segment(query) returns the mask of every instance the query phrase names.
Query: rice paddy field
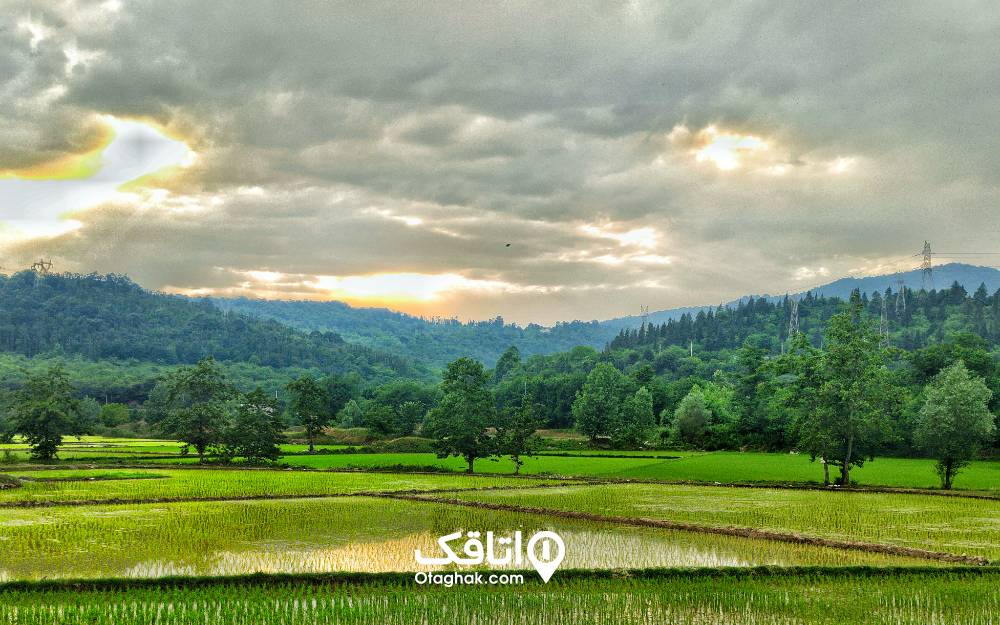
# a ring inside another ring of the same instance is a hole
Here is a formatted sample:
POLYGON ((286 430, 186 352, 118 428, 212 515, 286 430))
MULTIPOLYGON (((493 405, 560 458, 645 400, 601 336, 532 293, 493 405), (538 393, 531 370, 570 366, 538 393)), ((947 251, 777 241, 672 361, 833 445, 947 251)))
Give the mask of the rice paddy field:
POLYGON ((173 583, 164 587, 99 585, 91 589, 78 585, 71 590, 57 585, 0 589, 0 622, 4 625, 40 625, 57 622, 68 625, 190 625, 212 623, 227 625, 279 624, 283 625, 459 623, 486 625, 533 625, 591 623, 610 625, 645 623, 684 625, 890 624, 897 625, 953 624, 992 625, 1000 622, 1000 576, 991 571, 895 571, 890 575, 854 569, 841 572, 804 570, 752 572, 746 575, 704 575, 667 571, 636 571, 631 577, 618 574, 568 574, 547 584, 532 582, 516 586, 439 587, 415 586, 399 576, 378 576, 364 580, 348 578, 263 578, 252 583, 232 579, 214 583, 173 583))
MULTIPOLYGON (((113 454, 85 466, 73 455, 46 467, 17 461, 0 469, 16 487, 0 489, 0 625, 55 623, 89 624, 412 623, 733 623, 965 623, 1000 624, 1000 512, 994 463, 978 463, 964 474, 966 490, 948 496, 938 491, 849 491, 779 487, 818 467, 795 455, 674 453, 636 454, 563 453, 529 459, 522 477, 507 476, 504 462, 477 462, 481 475, 462 474, 463 462, 420 454, 304 454, 290 447, 281 467, 209 467, 169 464, 181 459, 175 442, 84 439, 66 453, 113 454), (525 564, 420 564, 414 552, 436 553, 438 537, 456 532, 531 533, 542 530, 558 532, 565 544, 565 558, 548 584, 525 564), (453 576, 478 572, 510 575, 509 584, 467 584, 453 576), (442 576, 456 583, 419 583, 418 573, 442 576), (776 482, 752 487, 718 484, 739 481, 776 482), (731 479, 713 480, 728 464, 731 479), (413 472, 426 463, 438 473, 413 472), (783 462, 787 476, 774 478, 783 462)), ((881 485, 919 489, 922 460, 879 459, 858 476, 881 485)))

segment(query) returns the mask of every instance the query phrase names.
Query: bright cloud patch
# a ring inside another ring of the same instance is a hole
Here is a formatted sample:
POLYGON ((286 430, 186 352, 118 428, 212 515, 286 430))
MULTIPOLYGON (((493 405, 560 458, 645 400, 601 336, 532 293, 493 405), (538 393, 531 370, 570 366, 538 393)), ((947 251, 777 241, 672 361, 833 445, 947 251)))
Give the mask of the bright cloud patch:
POLYGON ((697 144, 703 145, 694 151, 697 162, 709 162, 715 165, 718 169, 726 171, 740 167, 745 157, 768 149, 768 144, 759 137, 719 131, 715 126, 709 126, 699 132, 695 139, 697 144))
POLYGON ((405 301, 426 302, 433 301, 456 291, 485 291, 496 292, 510 286, 502 282, 469 279, 457 274, 386 273, 362 276, 318 276, 311 286, 319 290, 328 292, 331 298, 352 301, 405 301))
POLYGON ((83 160, 95 160, 93 171, 82 177, 76 177, 61 171, 48 171, 44 177, 15 174, 8 178, 0 178, 0 220, 6 227, 5 237, 11 240, 57 235, 76 229, 81 223, 72 218, 73 214, 115 198, 120 188, 127 183, 172 166, 184 165, 193 160, 194 154, 184 142, 169 138, 151 126, 141 122, 105 116, 102 120, 113 133, 109 142, 94 154, 85 156, 83 160))

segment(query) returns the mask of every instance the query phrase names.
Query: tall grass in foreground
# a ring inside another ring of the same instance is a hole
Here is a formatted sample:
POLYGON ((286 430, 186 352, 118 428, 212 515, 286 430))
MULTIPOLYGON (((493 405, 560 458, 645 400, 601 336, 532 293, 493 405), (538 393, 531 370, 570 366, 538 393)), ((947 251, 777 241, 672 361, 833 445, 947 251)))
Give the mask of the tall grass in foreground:
POLYGON ((0 625, 39 625, 57 622, 66 625, 188 625, 210 623, 224 625, 305 625, 348 624, 410 625, 416 623, 475 623, 479 625, 525 625, 593 623, 608 625, 643 623, 756 625, 853 623, 906 625, 949 624, 992 625, 1000 622, 1000 587, 997 575, 970 575, 954 572, 943 574, 832 576, 827 575, 687 578, 680 576, 653 578, 556 579, 547 585, 532 582, 515 586, 423 587, 401 581, 366 585, 324 585, 294 584, 266 587, 231 583, 194 588, 154 589, 148 588, 96 591, 0 591, 0 625))

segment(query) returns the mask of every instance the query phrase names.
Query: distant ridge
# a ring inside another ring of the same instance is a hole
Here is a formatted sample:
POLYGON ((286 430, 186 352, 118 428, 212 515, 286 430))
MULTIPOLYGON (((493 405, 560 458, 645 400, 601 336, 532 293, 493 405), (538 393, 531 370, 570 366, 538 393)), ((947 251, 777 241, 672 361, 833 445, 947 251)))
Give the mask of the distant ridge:
MULTIPOLYGON (((212 302, 221 309, 275 320, 302 330, 335 331, 347 340, 437 366, 464 355, 471 355, 491 366, 507 347, 515 345, 524 357, 564 351, 580 345, 600 349, 613 339, 621 329, 640 326, 641 316, 629 316, 600 321, 578 321, 564 322, 548 328, 533 324, 524 327, 506 323, 500 318, 462 323, 455 320, 431 321, 382 308, 355 308, 342 302, 293 301, 213 298, 212 302)), ((860 278, 846 277, 808 290, 814 294, 847 299, 855 287, 867 293, 892 288, 895 292, 900 276, 908 288, 920 290, 922 277, 920 269, 906 272, 860 278)), ((984 283, 991 294, 1000 288, 1000 269, 953 263, 934 267, 935 286, 940 289, 957 282, 971 292, 984 283)), ((658 324, 717 306, 705 305, 661 310, 649 313, 648 322, 658 324)), ((779 300, 786 295, 763 295, 744 296, 725 305, 734 305, 751 297, 779 300)), ((805 290, 791 295, 805 294, 805 290)))
MULTIPOLYGON (((901 277, 907 289, 918 290, 922 289, 922 270, 917 270, 865 277, 845 277, 823 285, 788 294, 793 297, 810 292, 815 296, 833 297, 847 299, 854 289, 859 289, 862 293, 883 292, 889 287, 895 292, 898 288, 898 282, 901 277)), ((957 282, 971 292, 978 288, 980 284, 984 284, 991 295, 1000 288, 1000 269, 959 263, 950 263, 934 267, 933 272, 934 288, 939 290, 950 287, 953 283, 957 282)), ((716 304, 660 310, 649 314, 648 318, 651 323, 662 323, 671 319, 676 319, 685 314, 695 314, 699 311, 715 308, 716 304)), ((602 321, 602 325, 612 326, 619 329, 625 327, 637 327, 641 322, 641 316, 629 316, 602 321)), ((743 296, 724 304, 724 306, 732 306, 751 298, 763 298, 773 301, 782 299, 787 295, 756 294, 743 296)))

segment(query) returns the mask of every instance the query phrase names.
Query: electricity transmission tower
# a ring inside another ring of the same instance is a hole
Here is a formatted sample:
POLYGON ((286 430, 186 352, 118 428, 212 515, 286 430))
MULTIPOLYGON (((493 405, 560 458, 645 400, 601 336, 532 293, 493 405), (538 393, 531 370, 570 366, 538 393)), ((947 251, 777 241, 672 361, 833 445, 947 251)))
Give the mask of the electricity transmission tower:
POLYGON ((879 330, 880 342, 881 347, 885 348, 889 346, 889 333, 887 309, 887 300, 883 297, 881 301, 880 322, 880 326, 879 330))
POLYGON ((925 241, 922 253, 922 260, 921 264, 922 274, 922 288, 926 291, 933 290, 934 286, 933 280, 932 259, 932 252, 929 242, 925 241))
POLYGON ((789 339, 793 339, 799 332, 799 304, 798 300, 791 300, 791 310, 790 314, 788 335, 789 339))
POLYGON ((649 306, 647 305, 641 305, 640 307, 642 320, 641 327, 644 331, 647 325, 648 320, 649 306))
POLYGON ((897 295, 895 305, 895 311, 898 316, 905 312, 906 304, 905 283, 902 277, 898 277, 897 280, 897 295))
POLYGON ((51 269, 52 265, 52 261, 42 258, 37 261, 31 265, 31 269, 36 272, 43 275, 48 274, 51 269))

